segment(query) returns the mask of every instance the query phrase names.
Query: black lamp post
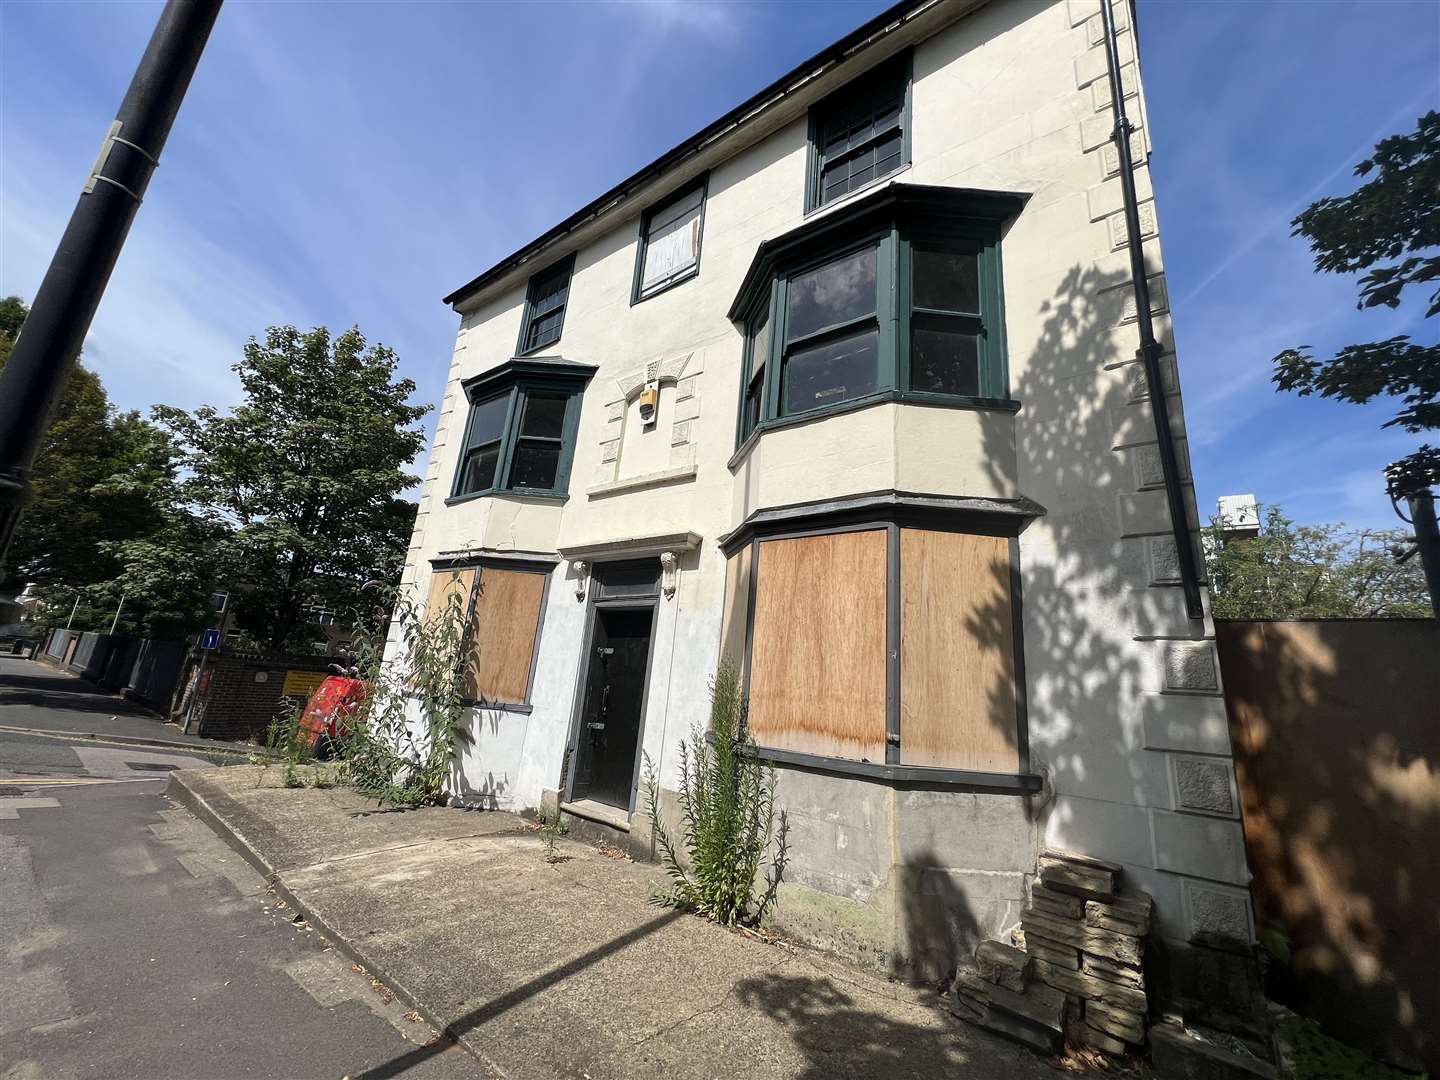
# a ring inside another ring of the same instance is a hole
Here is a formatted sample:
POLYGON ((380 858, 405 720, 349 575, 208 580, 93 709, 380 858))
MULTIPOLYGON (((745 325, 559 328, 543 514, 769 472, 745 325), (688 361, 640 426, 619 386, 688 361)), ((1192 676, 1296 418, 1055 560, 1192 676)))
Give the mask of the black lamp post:
POLYGON ((29 493, 29 477, 56 401, 80 349, 221 6, 221 0, 169 0, 165 8, 102 146, 0 379, 0 571, 29 493))

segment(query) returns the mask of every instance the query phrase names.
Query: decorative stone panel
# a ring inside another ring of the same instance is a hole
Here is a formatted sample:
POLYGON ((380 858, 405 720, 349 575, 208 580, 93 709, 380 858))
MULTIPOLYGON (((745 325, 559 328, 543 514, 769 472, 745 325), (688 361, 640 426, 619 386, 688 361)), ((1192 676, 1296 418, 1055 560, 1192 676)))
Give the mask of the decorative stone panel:
MULTIPOLYGON (((1126 367, 1126 375, 1129 385, 1129 399, 1133 402, 1147 401, 1149 396, 1148 383, 1143 363, 1136 361, 1126 367)), ((1176 369, 1176 359, 1173 352, 1160 357, 1161 382, 1166 395, 1178 393, 1178 381, 1176 369)))
POLYGON ((1229 762, 1222 758, 1188 757, 1172 755, 1169 759, 1172 775, 1175 807, 1179 810, 1229 817, 1237 817, 1238 799, 1234 777, 1229 762))
POLYGON ((1166 686, 1171 689, 1207 692, 1219 692, 1218 670, 1214 645, 1207 641, 1191 643, 1169 643, 1165 651, 1165 670, 1166 686))
MULTIPOLYGON (((1168 290, 1165 277, 1161 274, 1149 278, 1151 314, 1157 314, 1169 309, 1168 290)), ((1120 320, 1122 324, 1134 321, 1137 317, 1137 310, 1133 290, 1127 290, 1123 300, 1120 320)))
MULTIPOLYGON (((1100 145, 1097 157, 1100 163, 1102 180, 1118 176, 1120 169, 1118 149, 1109 133, 1111 127, 1107 126, 1106 140, 1100 145)), ((1132 166, 1138 168, 1146 163, 1148 145, 1142 132, 1137 131, 1131 133, 1131 150, 1132 166)), ((1109 125, 1108 114, 1106 118, 1109 125)))
POLYGON ((669 467, 652 473, 657 476, 672 476, 674 470, 693 464, 694 458, 691 448, 693 425, 698 419, 700 406, 697 377, 703 370, 702 355, 699 351, 653 360, 631 370, 614 381, 616 397, 605 403, 605 424, 601 437, 601 462, 596 472, 594 494, 607 494, 621 489, 614 485, 639 476, 632 464, 631 476, 626 476, 623 455, 627 418, 635 399, 648 383, 673 386, 669 467))
MULTIPOLYGON (((1139 204, 1137 208, 1142 240, 1154 237, 1158 231, 1154 201, 1139 204)), ((1128 245, 1128 228, 1125 216, 1123 212, 1107 218, 1110 232, 1110 240, 1112 248, 1118 250, 1128 245)))
POLYGON ((1182 892, 1189 938, 1227 939, 1247 942, 1253 940, 1253 919, 1249 896, 1244 890, 1223 888, 1186 879, 1182 883, 1182 892))
MULTIPOLYGON (((1108 79, 1102 79, 1091 84, 1092 104, 1096 111, 1100 111, 1111 108, 1110 91, 1108 79)), ((1121 66, 1121 84, 1124 97, 1128 99, 1136 97, 1138 89, 1136 78, 1136 69, 1134 64, 1126 63, 1121 66)))
POLYGON ((1177 548, 1172 536, 1153 536, 1148 540, 1152 582, 1169 583, 1180 580, 1180 574, 1177 548))

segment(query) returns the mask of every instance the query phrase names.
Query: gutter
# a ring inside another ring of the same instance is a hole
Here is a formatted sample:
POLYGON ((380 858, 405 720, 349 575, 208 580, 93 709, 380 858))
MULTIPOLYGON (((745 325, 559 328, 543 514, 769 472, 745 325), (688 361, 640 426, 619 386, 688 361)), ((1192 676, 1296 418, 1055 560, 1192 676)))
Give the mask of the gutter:
MULTIPOLYGON (((1140 342, 1137 355, 1143 364, 1156 433, 1164 485, 1188 618, 1196 621, 1204 618, 1195 550, 1188 527, 1188 514, 1181 482, 1168 403, 1164 391, 1160 362, 1161 348, 1155 338, 1130 146, 1130 137, 1135 129, 1126 116, 1116 29, 1110 0, 1100 0, 1110 90, 1115 122, 1112 137, 1117 149, 1140 342)), ((1134 27, 1134 6, 1132 2, 1132 34, 1136 34, 1136 61, 1138 70, 1138 27, 1134 27)))

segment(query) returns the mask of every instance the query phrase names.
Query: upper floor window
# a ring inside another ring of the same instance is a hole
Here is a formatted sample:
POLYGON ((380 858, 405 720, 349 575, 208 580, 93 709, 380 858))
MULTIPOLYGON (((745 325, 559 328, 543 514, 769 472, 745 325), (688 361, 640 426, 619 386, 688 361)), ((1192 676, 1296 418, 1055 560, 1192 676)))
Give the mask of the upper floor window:
POLYGON ((910 58, 908 54, 859 77, 815 106, 811 111, 810 170, 806 207, 807 211, 821 207, 895 171, 910 161, 910 58))
POLYGON ((1002 223, 1023 205, 1023 196, 901 186, 867 198, 839 218, 822 218, 768 244, 753 264, 731 314, 746 330, 739 437, 743 441, 755 428, 787 418, 888 399, 1014 409, 1008 398, 999 242, 1002 223))
POLYGON ((526 302, 517 352, 523 356, 559 341, 566 308, 574 259, 572 255, 532 276, 528 285, 526 302))
POLYGON ((464 388, 471 404, 452 497, 468 497, 502 491, 536 495, 565 495, 584 387, 595 368, 566 361, 512 361, 465 384, 464 388))
POLYGON ((703 180, 666 202, 646 212, 642 219, 632 304, 697 275, 699 267, 706 187, 703 180))

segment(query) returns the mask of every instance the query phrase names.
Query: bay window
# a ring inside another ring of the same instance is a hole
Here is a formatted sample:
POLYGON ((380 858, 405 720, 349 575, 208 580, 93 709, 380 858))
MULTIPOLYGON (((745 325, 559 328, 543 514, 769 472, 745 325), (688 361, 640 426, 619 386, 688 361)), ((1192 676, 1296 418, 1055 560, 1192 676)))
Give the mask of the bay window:
POLYGON ((743 442, 756 430, 819 413, 890 400, 965 407, 1015 409, 1008 397, 999 240, 1004 223, 1023 206, 1024 196, 896 184, 761 246, 730 313, 746 332, 738 441, 743 442))
POLYGON ((584 386, 595 368, 564 360, 514 360, 461 385, 471 403, 451 499, 469 498, 499 492, 562 498, 566 492, 584 386))

